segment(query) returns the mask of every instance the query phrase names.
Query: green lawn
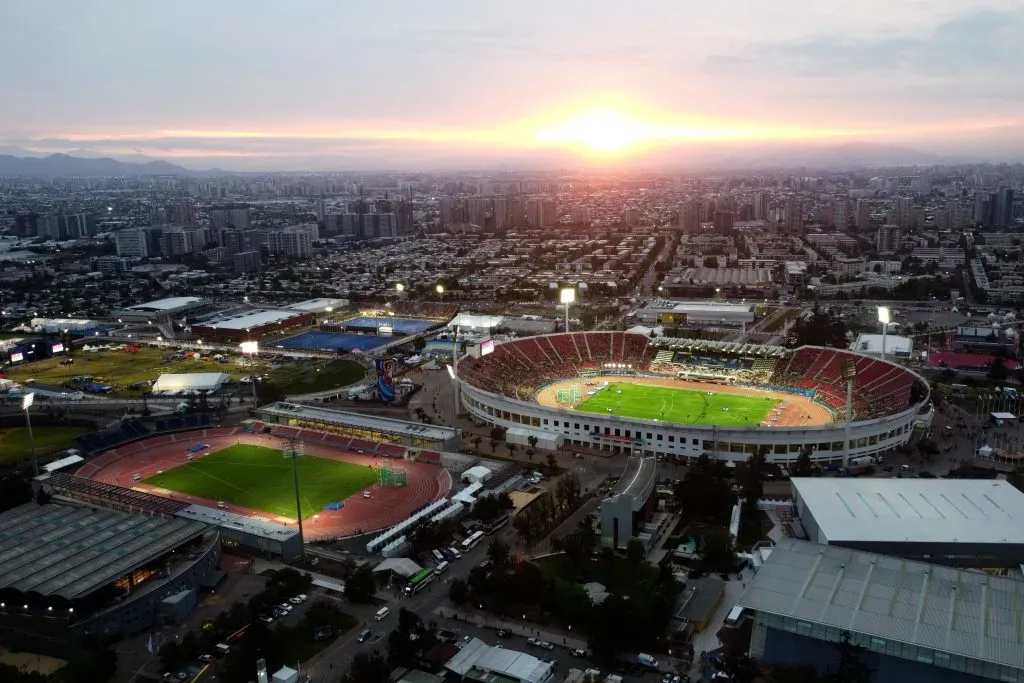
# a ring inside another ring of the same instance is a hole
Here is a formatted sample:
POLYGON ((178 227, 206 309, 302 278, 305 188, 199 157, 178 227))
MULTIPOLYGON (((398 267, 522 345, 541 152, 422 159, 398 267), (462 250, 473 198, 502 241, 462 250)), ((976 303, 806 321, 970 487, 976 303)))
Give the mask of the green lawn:
MULTIPOLYGON (((33 426, 33 432, 37 454, 45 454, 71 447, 73 439, 90 431, 85 429, 58 426, 33 426)), ((27 429, 21 427, 17 428, 0 430, 0 465, 16 464, 31 456, 31 448, 27 429)))
POLYGON ((346 386, 362 381, 367 376, 367 368, 355 361, 344 359, 326 362, 322 360, 300 362, 281 366, 270 371, 270 383, 285 395, 295 395, 316 392, 346 386))
MULTIPOLYGON (((296 517, 292 462, 279 450, 258 446, 236 445, 208 455, 198 455, 195 460, 147 479, 147 484, 216 501, 222 501, 292 519, 296 517)), ((299 475, 304 518, 320 512, 328 502, 340 501, 376 482, 376 471, 370 468, 323 458, 304 456, 299 459, 299 475)), ((182 461, 186 455, 186 448, 182 447, 182 461)))
POLYGON ((620 383, 612 383, 597 394, 585 400, 576 407, 577 411, 686 424, 701 424, 723 426, 758 426, 779 400, 765 397, 752 397, 714 392, 712 396, 706 392, 665 387, 620 383))

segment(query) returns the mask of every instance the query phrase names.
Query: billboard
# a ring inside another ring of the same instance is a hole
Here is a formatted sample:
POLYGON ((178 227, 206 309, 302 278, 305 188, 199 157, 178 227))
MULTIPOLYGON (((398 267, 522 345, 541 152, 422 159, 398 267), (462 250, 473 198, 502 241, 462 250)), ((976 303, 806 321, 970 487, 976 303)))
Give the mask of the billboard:
POLYGON ((375 359, 375 365, 378 394, 381 401, 386 403, 390 403, 394 401, 396 397, 394 378, 394 370, 396 366, 396 361, 393 357, 388 359, 375 359))
POLYGON ((658 323, 662 325, 680 325, 686 323, 687 317, 685 313, 677 312, 659 312, 657 318, 658 323))
POLYGON ((62 343, 54 343, 52 346, 52 352, 55 353, 59 353, 64 351, 64 347, 62 343))
POLYGON ((382 336, 391 336, 393 333, 393 326, 389 325, 381 325, 378 329, 378 334, 382 336))
POLYGON ((493 339, 488 339, 481 343, 480 348, 480 355, 482 356, 490 354, 494 351, 494 343, 493 339))

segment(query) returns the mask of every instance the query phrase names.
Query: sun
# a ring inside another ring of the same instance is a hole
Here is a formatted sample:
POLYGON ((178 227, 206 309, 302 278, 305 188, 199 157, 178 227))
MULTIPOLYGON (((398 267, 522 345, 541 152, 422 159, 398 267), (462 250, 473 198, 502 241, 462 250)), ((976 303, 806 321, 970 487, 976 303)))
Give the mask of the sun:
POLYGON ((537 139, 542 142, 580 146, 598 153, 614 153, 629 150, 652 138, 652 133, 648 127, 617 112, 606 111, 590 113, 568 121, 556 127, 538 132, 537 139))

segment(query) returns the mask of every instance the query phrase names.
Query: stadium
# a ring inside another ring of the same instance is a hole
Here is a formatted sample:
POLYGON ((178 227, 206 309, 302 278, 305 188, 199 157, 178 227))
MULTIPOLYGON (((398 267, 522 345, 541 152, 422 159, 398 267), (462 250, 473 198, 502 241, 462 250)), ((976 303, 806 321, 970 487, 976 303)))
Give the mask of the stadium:
POLYGON ((628 332, 579 332, 521 338, 495 346, 492 353, 459 362, 458 373, 463 405, 475 422, 531 431, 548 442, 553 434, 564 443, 614 451, 692 459, 706 452, 720 459, 742 460, 767 447, 767 460, 785 465, 809 447, 815 460, 826 461, 868 455, 881 456, 921 435, 931 420, 929 384, 911 369, 846 350, 805 346, 797 349, 729 342, 648 337, 628 332), (845 375, 854 374, 850 423, 846 425, 847 397, 845 375))

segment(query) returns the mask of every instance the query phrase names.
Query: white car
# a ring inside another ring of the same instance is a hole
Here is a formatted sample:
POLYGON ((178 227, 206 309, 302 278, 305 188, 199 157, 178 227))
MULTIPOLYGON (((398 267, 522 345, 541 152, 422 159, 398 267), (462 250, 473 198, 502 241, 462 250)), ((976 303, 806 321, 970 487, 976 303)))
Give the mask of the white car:
POLYGON ((363 494, 363 498, 368 499, 372 498, 372 495, 370 491, 364 491, 363 494))
POLYGON ((280 609, 287 613, 290 613, 294 609, 293 605, 292 605, 287 602, 280 604, 279 607, 280 609))
POLYGON ((296 596, 289 599, 289 602, 295 605, 303 604, 308 599, 305 594, 301 594, 296 596))

